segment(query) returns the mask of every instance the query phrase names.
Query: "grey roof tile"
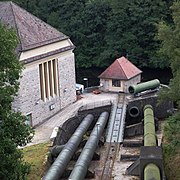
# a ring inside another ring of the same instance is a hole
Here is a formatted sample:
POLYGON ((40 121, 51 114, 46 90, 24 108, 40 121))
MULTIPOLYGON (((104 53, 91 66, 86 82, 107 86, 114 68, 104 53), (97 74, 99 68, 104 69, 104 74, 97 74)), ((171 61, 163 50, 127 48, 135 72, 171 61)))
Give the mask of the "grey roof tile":
POLYGON ((16 31, 20 41, 20 47, 21 45, 20 51, 24 51, 41 46, 45 45, 65 39, 69 38, 68 37, 51 26, 41 20, 28 12, 20 7, 14 3, 10 1, 6 2, 0 2, 0 22, 10 27, 13 27, 16 31))

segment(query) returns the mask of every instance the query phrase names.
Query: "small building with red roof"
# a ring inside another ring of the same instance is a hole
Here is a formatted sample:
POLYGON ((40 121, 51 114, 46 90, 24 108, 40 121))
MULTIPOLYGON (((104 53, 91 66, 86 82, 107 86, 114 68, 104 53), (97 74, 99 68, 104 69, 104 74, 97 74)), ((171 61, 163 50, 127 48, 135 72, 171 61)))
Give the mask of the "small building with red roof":
POLYGON ((121 92, 128 93, 128 89, 130 85, 139 83, 141 80, 141 75, 142 71, 139 69, 126 58, 125 57, 121 57, 121 58, 116 59, 106 70, 99 75, 101 87, 101 90, 108 92, 108 91, 117 92, 121 92))

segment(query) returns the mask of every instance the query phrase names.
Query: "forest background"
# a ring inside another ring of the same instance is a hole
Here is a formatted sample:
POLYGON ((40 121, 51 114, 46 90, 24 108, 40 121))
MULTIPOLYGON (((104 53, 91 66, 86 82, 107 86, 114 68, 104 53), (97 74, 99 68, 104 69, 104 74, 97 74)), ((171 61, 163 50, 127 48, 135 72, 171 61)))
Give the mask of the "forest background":
MULTIPOLYGON (((170 81, 170 90, 163 95, 176 103, 179 110, 180 104, 180 93, 178 93, 180 88, 179 80, 180 76, 180 63, 179 59, 180 53, 179 47, 180 29, 180 1, 178 0, 93 0, 15 0, 15 2, 35 15, 67 35, 68 35, 77 48, 75 48, 76 66, 78 68, 89 68, 91 69, 95 67, 104 69, 112 63, 117 58, 121 56, 126 56, 135 64, 141 68, 147 67, 150 68, 170 68, 174 77, 170 81)), ((180 178, 179 168, 180 156, 180 150, 179 152, 180 143, 179 139, 180 135, 180 114, 178 110, 177 113, 170 117, 164 126, 164 134, 163 151, 166 175, 168 179, 176 180, 180 178)), ((163 76, 167 77, 167 71, 163 76)), ((153 76, 153 74, 148 75, 153 76)))
MULTIPOLYGON (((175 1, 174 6, 172 0, 99 0, 24 0, 13 0, 22 7, 59 30, 69 36, 75 45, 76 66, 79 68, 106 67, 114 61, 116 57, 126 56, 139 67, 164 68, 171 67, 173 77, 170 82, 170 89, 164 93, 165 97, 176 102, 176 107, 180 108, 180 63, 179 59, 180 55, 180 39, 180 1, 175 1)), ((28 166, 22 163, 22 154, 17 152, 16 146, 29 140, 31 130, 24 126, 23 119, 18 115, 11 114, 10 105, 12 100, 11 96, 1 93, 1 98, 2 106, 0 115, 5 117, 0 118, 6 120, 3 127, 8 129, 5 131, 0 131, 3 138, 1 142, 0 150, 6 153, 1 157, 0 169, 4 168, 3 177, 11 176, 11 179, 16 179, 15 176, 19 179, 28 173, 28 166), (9 129, 8 123, 13 123, 17 128, 17 122, 20 127, 17 132, 9 129), (12 136, 15 142, 19 134, 21 137, 17 142, 12 143, 12 136), (9 154, 9 148, 12 152, 13 158, 9 154), (22 128, 26 129, 23 132, 22 128)), ((165 169, 168 179, 180 179, 179 167, 180 159, 180 113, 178 110, 177 113, 169 118, 165 126, 164 131, 165 138, 163 146, 165 165, 165 169)), ((0 39, 4 39, 3 43, 7 41, 7 45, 15 45, 9 41, 2 29, 1 32, 2 37, 0 39)), ((13 70, 12 72, 13 76, 8 76, 12 82, 16 84, 19 74, 16 79, 12 81, 12 77, 15 78, 13 70)), ((14 63, 8 63, 6 56, 0 59, 5 59, 5 65, 9 65, 7 69, 14 63)), ((1 48, 4 53, 0 53, 2 55, 8 55, 14 51, 8 52, 1 48)), ((9 93, 2 85, 1 92, 9 93)), ((12 89, 12 95, 18 89, 12 89)), ((19 68, 12 68, 18 71, 19 72, 19 68)), ((0 47, 6 47, 5 43, 0 47)), ((0 176, 2 178, 2 170, 0 176)), ((2 83, 7 84, 6 81, 2 83)))
POLYGON ((172 0, 103 0, 14 0, 16 3, 44 21, 48 23, 70 37, 70 38, 75 45, 76 67, 79 68, 83 68, 100 67, 105 68, 113 62, 117 57, 124 56, 128 56, 129 59, 139 67, 164 68, 169 66, 168 58, 158 52, 161 45, 159 40, 156 38, 157 30, 157 25, 160 21, 164 21, 168 24, 172 24, 171 11, 169 8, 173 2, 172 0))

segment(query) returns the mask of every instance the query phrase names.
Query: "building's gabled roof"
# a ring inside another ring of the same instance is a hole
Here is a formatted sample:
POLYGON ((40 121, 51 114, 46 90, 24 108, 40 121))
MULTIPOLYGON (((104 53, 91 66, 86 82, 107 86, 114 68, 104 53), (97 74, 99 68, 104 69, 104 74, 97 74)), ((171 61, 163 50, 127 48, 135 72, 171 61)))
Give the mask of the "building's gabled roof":
POLYGON ((34 48, 49 44, 55 42, 65 39, 69 38, 68 37, 54 28, 44 22, 20 7, 14 3, 10 1, 6 2, 0 2, 0 22, 10 27, 13 27, 16 31, 20 41, 20 51, 25 51, 34 48))
POLYGON ((102 73, 99 77, 99 78, 104 79, 118 79, 127 80, 132 78, 142 73, 143 72, 139 69, 127 59, 124 57, 120 57, 122 58, 117 59, 102 73))

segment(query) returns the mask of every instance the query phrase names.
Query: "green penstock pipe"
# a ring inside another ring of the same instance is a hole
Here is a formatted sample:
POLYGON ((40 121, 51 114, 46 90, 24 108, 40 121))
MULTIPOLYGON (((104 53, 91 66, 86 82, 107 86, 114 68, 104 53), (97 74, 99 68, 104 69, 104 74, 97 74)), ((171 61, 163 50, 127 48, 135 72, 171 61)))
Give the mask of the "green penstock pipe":
POLYGON ((154 164, 152 163, 148 164, 144 169, 144 180, 161 180, 159 168, 154 164))
POLYGON ((154 116, 153 109, 151 105, 146 105, 144 108, 144 146, 155 146, 157 145, 156 142, 155 125, 154 120, 154 116))
MULTIPOLYGON (((144 108, 144 146, 157 146, 156 139, 155 129, 154 116, 153 109, 151 105, 146 105, 144 108)), ((156 164, 150 163, 146 165, 144 169, 144 180, 161 180, 159 167, 156 164)))
POLYGON ((154 80, 149 81, 135 85, 130 86, 129 89, 128 88, 130 94, 137 94, 144 91, 149 90, 155 89, 156 88, 160 86, 160 81, 158 79, 154 79, 154 80))

